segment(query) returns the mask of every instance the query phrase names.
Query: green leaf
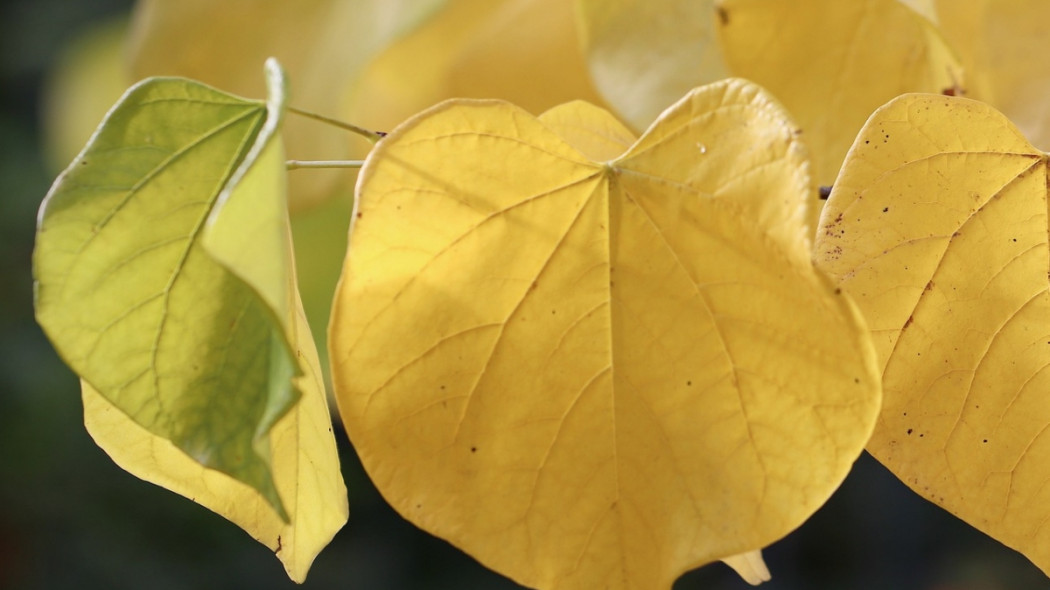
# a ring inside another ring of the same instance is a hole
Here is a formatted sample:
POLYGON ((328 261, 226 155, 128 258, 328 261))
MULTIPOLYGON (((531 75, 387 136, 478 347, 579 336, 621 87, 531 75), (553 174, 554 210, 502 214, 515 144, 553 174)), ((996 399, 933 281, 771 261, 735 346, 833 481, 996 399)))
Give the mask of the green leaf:
POLYGON ((283 74, 274 61, 268 64, 269 102, 245 100, 185 79, 151 78, 130 89, 108 115, 82 152, 56 181, 41 207, 34 260, 37 318, 61 356, 84 381, 148 432, 167 440, 201 464, 227 474, 257 490, 285 521, 288 517, 272 478, 268 435, 272 426, 299 398, 291 380, 299 371, 289 339, 294 298, 291 256, 283 182, 274 182, 284 165, 276 135, 284 103, 283 74))

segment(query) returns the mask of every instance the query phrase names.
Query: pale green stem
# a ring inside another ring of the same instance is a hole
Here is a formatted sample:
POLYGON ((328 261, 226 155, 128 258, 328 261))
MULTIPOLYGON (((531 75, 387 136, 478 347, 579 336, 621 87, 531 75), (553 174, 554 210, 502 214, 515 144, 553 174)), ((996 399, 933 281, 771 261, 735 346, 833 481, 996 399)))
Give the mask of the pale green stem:
POLYGON ((285 164, 288 170, 315 168, 322 169, 343 168, 360 169, 364 164, 364 160, 325 160, 315 161, 289 160, 285 164))
POLYGON ((287 108, 289 112, 325 123, 354 133, 363 137, 372 143, 375 143, 386 135, 385 133, 370 130, 348 123, 322 115, 288 106, 287 108))

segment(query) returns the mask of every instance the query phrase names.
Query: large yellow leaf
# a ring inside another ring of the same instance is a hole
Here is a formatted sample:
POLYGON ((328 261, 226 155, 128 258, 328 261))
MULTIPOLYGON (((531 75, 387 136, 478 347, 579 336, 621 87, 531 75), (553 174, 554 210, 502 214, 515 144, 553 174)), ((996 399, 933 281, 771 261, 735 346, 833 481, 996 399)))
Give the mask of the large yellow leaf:
POLYGON ((933 24, 897 0, 813 0, 805 2, 784 2, 780 0, 720 0, 718 26, 724 57, 732 74, 757 81, 781 100, 797 120, 813 150, 818 183, 830 186, 859 128, 875 108, 904 92, 940 92, 962 82, 962 73, 956 58, 933 24))
POLYGON ((860 133, 824 210, 815 251, 819 264, 856 298, 870 325, 883 374, 885 405, 868 449, 915 491, 1029 557, 1045 571, 1050 571, 1050 487, 1050 397, 1050 312, 1046 156, 1031 146, 1007 119, 988 105, 970 100, 931 95, 905 95, 877 110, 860 133))
POLYGON ((1050 96, 1050 61, 1045 58, 1048 46, 1046 24, 1050 19, 1050 3, 1040 0, 1016 0, 993 2, 989 0, 937 0, 939 25, 947 38, 959 52, 967 71, 966 90, 969 96, 989 102, 1004 113, 1025 133, 1029 140, 1042 148, 1050 148, 1050 105, 1046 97, 1050 96))
POLYGON ((362 461, 384 496, 404 516, 524 585, 540 588, 667 588, 683 570, 767 545, 801 524, 837 487, 868 438, 881 399, 873 353, 854 305, 812 266, 803 210, 811 185, 804 151, 782 109, 755 85, 735 79, 696 90, 668 110, 643 137, 624 151, 629 135, 610 115, 577 102, 537 119, 517 107, 498 101, 448 101, 412 119, 380 141, 362 171, 349 251, 329 327, 333 375, 341 414, 362 461))

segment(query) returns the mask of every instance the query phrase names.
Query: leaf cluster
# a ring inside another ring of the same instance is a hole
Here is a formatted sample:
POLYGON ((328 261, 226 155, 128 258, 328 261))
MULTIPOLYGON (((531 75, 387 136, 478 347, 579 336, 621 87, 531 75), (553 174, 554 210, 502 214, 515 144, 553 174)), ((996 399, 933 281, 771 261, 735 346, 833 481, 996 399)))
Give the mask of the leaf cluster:
POLYGON ((223 514, 274 551, 297 582, 348 516, 328 409, 324 364, 344 426, 373 482, 404 517, 522 584, 538 588, 668 588, 683 571, 722 559, 753 584, 769 578, 759 551, 801 525, 834 492, 865 447, 913 490, 1050 570, 1050 539, 1046 527, 1050 365, 1047 155, 1031 144, 1047 141, 1043 64, 1031 51, 1046 4, 967 2, 712 0, 702 2, 482 1, 268 3, 252 11, 253 34, 242 36, 244 3, 142 1, 129 36, 134 74, 149 77, 126 91, 53 186, 41 207, 34 260, 37 317, 60 354, 81 379, 87 430, 121 467, 223 514), (343 268, 328 321, 327 360, 319 354, 304 310, 290 215, 330 198, 359 166, 347 242, 335 244, 343 268), (173 53, 187 38, 214 40, 173 53), (825 205, 817 185, 833 185, 825 205))

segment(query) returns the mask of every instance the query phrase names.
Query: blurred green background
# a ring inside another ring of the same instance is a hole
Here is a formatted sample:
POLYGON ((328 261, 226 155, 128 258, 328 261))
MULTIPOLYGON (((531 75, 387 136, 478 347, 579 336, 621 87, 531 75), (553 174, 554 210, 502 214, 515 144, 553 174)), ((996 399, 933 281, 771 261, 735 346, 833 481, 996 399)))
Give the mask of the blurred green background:
MULTIPOLYGON (((41 98, 48 72, 64 46, 86 27, 128 14, 131 0, 6 0, 0 8, 0 287, 0 589, 133 588, 293 588, 277 559, 234 525, 187 500, 123 473, 93 444, 82 426, 78 382, 58 359, 33 319, 30 263, 36 211, 56 172, 43 155, 41 98)), ((1013 590, 1050 587, 1050 581, 1026 560, 913 494, 868 456, 864 456, 834 498, 800 529, 764 552, 774 577, 767 590, 826 588, 842 589, 1013 590)), ((366 479, 343 432, 337 432, 351 506, 350 522, 316 561, 305 586, 309 588, 402 589, 506 589, 518 587, 448 545, 414 528, 393 513, 366 479)), ((727 567, 715 564, 684 576, 674 590, 747 588, 727 567)))

